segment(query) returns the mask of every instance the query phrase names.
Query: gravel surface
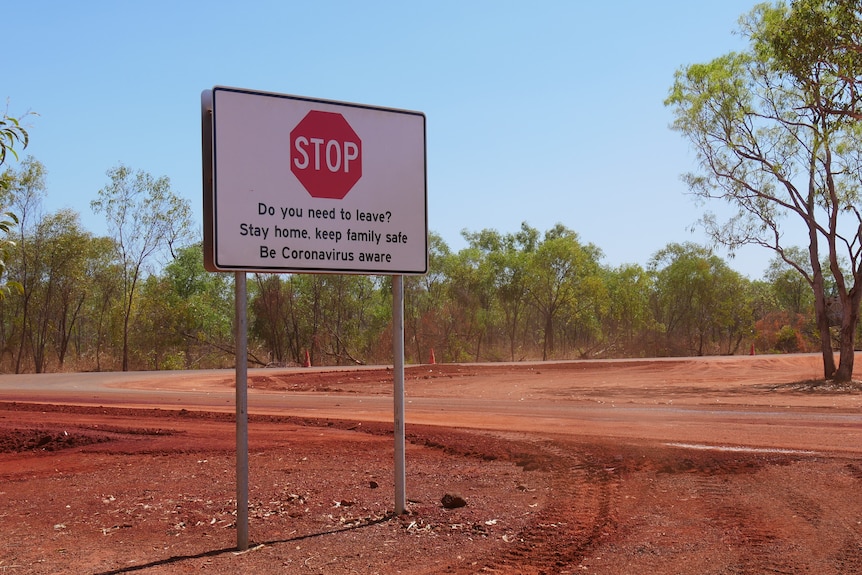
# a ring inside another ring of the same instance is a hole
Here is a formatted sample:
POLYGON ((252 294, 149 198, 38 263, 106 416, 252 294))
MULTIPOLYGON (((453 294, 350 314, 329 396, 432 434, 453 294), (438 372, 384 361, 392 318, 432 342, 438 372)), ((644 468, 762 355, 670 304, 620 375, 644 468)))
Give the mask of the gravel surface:
MULTIPOLYGON (((250 549, 237 552, 234 422, 232 414, 205 409, 85 405, 36 404, 24 393, 0 403, 0 573, 216 573, 292 573, 721 574, 808 573, 820 575, 862 573, 862 394, 858 386, 816 386, 816 356, 478 366, 424 366, 409 369, 408 405, 407 446, 408 514, 394 516, 392 423, 374 411, 333 412, 333 399, 388 397, 391 374, 385 370, 253 373, 250 382, 253 396, 321 398, 315 417, 272 408, 250 415, 250 549), (463 399, 465 409, 433 412, 433 398, 463 399), (554 409, 572 412, 567 420, 554 409)), ((197 383, 186 374, 171 389, 230 389, 232 381, 210 375, 197 383)))

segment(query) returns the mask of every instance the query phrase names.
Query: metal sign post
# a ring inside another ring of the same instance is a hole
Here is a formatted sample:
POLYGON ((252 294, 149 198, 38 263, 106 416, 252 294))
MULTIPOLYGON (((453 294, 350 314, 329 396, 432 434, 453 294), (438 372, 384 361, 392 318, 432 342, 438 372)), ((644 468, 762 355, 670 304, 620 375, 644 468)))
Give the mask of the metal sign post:
POLYGON ((236 380, 235 385, 236 401, 236 437, 237 517, 236 521, 238 550, 243 551, 248 550, 249 540, 248 496, 249 490, 247 377, 247 295, 246 272, 235 272, 235 307, 236 323, 235 327, 236 357, 236 380))
POLYGON ((392 306, 393 326, 393 369, 394 385, 393 389, 394 403, 394 441, 395 463, 395 514, 400 515, 406 511, 406 484, 404 405, 404 332, 403 309, 403 276, 395 274, 392 278, 393 286, 393 302, 392 306))

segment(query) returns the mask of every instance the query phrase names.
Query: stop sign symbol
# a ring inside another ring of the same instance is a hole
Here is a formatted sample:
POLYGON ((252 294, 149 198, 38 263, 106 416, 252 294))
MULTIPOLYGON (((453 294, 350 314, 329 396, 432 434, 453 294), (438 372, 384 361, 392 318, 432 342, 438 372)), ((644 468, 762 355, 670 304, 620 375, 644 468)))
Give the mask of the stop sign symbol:
POLYGON ((292 172, 312 197, 318 198, 341 199, 345 196, 362 176, 362 144, 360 138, 341 114, 316 110, 312 110, 298 123, 290 133, 290 163, 292 172))

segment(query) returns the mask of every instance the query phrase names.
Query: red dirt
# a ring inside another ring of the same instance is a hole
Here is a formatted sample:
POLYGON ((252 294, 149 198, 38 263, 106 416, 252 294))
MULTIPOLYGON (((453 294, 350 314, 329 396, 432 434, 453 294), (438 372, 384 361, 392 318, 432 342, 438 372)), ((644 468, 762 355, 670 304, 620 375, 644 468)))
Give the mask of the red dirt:
MULTIPOLYGON (((154 409, 92 405, 50 405, 23 391, 0 405, 0 573, 259 573, 450 573, 756 574, 775 573, 849 574, 862 572, 862 391, 859 386, 814 386, 803 381, 817 378, 816 356, 479 366, 421 366, 407 370, 407 479, 409 513, 394 517, 392 425, 384 413, 354 407, 391 394, 390 370, 254 370, 250 378, 250 405, 265 398, 309 398, 316 408, 252 408, 250 419, 250 551, 236 553, 235 431, 232 414, 192 409, 165 409, 153 393, 154 409), (465 506, 446 510, 440 501, 446 493, 463 497, 465 506)), ((230 375, 179 375, 173 380, 143 378, 124 388, 230 390, 230 375)))

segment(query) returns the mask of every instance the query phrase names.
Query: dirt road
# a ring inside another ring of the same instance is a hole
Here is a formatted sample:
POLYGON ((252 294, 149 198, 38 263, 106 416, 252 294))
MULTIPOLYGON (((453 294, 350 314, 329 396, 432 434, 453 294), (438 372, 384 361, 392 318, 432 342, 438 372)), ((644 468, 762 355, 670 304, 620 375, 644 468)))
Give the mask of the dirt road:
POLYGON ((233 372, 208 372, 0 376, 0 536, 0 573, 173 573, 206 570, 212 573, 862 573, 862 391, 857 387, 811 386, 819 371, 817 355, 714 358, 517 364, 414 366, 406 371, 409 515, 392 517, 392 373, 384 368, 324 370, 250 370, 252 552, 234 554, 233 372), (467 506, 447 510, 440 502, 444 494, 461 496, 467 506))

